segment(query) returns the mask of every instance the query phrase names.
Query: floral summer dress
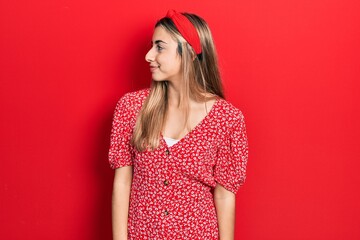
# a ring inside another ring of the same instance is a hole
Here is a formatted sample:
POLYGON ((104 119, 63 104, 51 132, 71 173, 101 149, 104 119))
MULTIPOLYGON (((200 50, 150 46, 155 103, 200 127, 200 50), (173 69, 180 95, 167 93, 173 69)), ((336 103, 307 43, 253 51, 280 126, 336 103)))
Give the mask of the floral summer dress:
POLYGON ((204 119, 187 134, 172 146, 167 146, 164 136, 160 133, 160 146, 153 151, 138 152, 129 142, 135 125, 137 115, 150 91, 150 87, 140 90, 127 93, 120 98, 116 106, 113 118, 108 159, 112 170, 129 164, 133 166, 133 179, 131 187, 128 223, 128 239, 133 240, 151 239, 156 240, 191 239, 219 240, 217 217, 212 192, 217 182, 231 192, 236 193, 245 180, 248 155, 248 145, 244 117, 240 110, 222 98, 218 98, 204 119))

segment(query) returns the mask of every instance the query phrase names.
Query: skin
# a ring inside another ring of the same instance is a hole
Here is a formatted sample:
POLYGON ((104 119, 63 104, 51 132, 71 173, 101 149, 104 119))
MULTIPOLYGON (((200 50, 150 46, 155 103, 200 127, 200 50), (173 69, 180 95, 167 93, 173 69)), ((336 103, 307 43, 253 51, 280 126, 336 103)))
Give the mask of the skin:
MULTIPOLYGON (((182 79, 181 70, 181 58, 177 51, 177 43, 166 30, 161 27, 156 27, 153 34, 152 42, 152 46, 145 57, 151 68, 153 81, 168 81, 168 98, 169 96, 168 116, 163 129, 163 135, 169 137, 176 139, 180 139, 185 136, 188 132, 186 129, 182 129, 183 122, 179 121, 184 118, 183 110, 178 107, 180 100, 180 84, 182 79)), ((214 202, 218 218, 220 240, 234 240, 235 211, 235 194, 228 190, 218 183, 214 190, 214 202)), ((190 111, 189 122, 192 130, 207 114, 204 104, 196 102, 192 99, 190 99, 190 111)), ((212 108, 215 100, 210 100, 207 102, 208 110, 212 108)))
POLYGON ((120 168, 115 169, 114 181, 113 181, 112 204, 112 226, 113 240, 128 240, 128 231, 127 227, 128 219, 129 206, 130 196, 130 191, 131 187, 133 170, 133 166, 125 166, 120 168))
POLYGON ((146 61, 150 63, 150 65, 155 67, 152 71, 152 79, 155 81, 168 81, 168 86, 169 106, 177 106, 179 102, 180 98, 180 85, 182 76, 181 71, 181 58, 177 51, 177 43, 166 30, 161 27, 156 27, 154 31, 152 42, 152 47, 148 52, 145 57, 146 61))
MULTIPOLYGON (((149 62, 150 68, 152 72, 152 77, 154 81, 168 81, 168 103, 167 116, 162 133, 165 136, 176 139, 180 139, 188 133, 188 129, 182 129, 184 118, 183 110, 179 108, 180 97, 181 93, 180 86, 182 80, 181 67, 181 57, 177 52, 177 43, 166 30, 161 27, 156 27, 154 31, 151 48, 145 56, 146 61, 149 62), (151 68, 152 65, 155 68, 151 68)), ((190 111, 189 121, 190 129, 193 129, 207 114, 204 103, 200 103, 190 99, 189 103, 190 111)), ((215 100, 210 100, 205 103, 209 112, 215 101, 215 100)))

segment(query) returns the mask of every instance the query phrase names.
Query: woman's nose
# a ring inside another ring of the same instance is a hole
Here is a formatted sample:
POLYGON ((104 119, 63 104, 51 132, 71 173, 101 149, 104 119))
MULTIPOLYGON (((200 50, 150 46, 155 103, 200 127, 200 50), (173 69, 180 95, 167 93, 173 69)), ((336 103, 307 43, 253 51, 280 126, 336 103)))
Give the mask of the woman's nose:
POLYGON ((152 49, 154 48, 151 48, 147 53, 145 56, 145 60, 148 62, 150 62, 154 61, 154 55, 152 49))

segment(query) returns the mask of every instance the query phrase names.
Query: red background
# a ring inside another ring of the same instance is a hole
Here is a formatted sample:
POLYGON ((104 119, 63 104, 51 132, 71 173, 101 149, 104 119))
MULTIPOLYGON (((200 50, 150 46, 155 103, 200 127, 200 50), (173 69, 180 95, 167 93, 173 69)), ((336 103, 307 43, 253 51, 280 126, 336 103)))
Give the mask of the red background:
POLYGON ((1 31, 0 54, 1 79, 0 94, 1 120, 0 215, 0 239, 92 239, 111 239, 111 196, 113 173, 107 161, 112 115, 117 101, 124 93, 148 87, 150 83, 150 73, 144 57, 149 45, 155 21, 164 15, 169 8, 196 13, 206 19, 212 30, 217 48, 227 99, 244 112, 249 140, 248 179, 237 195, 236 239, 251 240, 274 239, 278 240, 301 239, 360 239, 359 147, 360 31, 360 4, 357 0, 297 1, 282 0, 236 1, 126 1, 77 1, 57 0, 51 1, 33 0, 1 1, 0 8, 1 31))

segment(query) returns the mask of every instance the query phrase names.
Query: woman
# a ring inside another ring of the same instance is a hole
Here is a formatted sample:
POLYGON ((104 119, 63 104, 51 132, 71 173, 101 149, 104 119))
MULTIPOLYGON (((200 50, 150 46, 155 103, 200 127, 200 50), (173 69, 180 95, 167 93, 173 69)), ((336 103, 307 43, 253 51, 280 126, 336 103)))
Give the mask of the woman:
POLYGON ((248 155, 248 145, 244 119, 241 111, 225 100, 217 64, 217 58, 211 33, 205 21, 197 15, 169 10, 166 16, 156 23, 152 41, 152 46, 145 58, 149 63, 152 74, 151 87, 125 94, 118 102, 114 113, 109 154, 110 167, 115 170, 112 207, 113 240, 128 239, 233 239, 235 218, 235 194, 244 182, 248 155))

